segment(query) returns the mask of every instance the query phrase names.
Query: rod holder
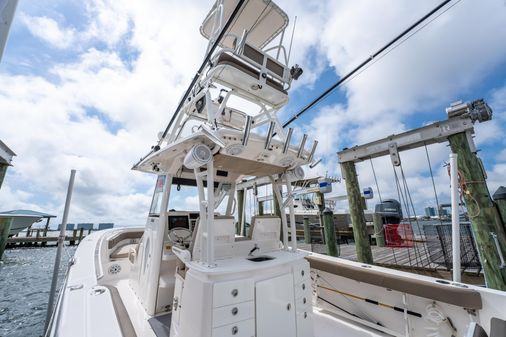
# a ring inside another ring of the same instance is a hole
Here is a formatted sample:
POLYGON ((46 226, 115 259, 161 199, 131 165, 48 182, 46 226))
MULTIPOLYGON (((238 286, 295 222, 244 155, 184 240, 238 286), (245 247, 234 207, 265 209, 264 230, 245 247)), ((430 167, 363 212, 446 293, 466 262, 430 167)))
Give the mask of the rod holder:
POLYGON ((286 154, 289 148, 290 143, 294 128, 289 128, 288 130, 288 134, 287 134, 283 148, 282 154, 286 154))
POLYGON ((313 163, 308 166, 312 169, 318 165, 322 160, 321 157, 320 159, 313 163))
POLYGON ((303 153, 305 144, 307 140, 308 135, 306 134, 304 134, 300 145, 299 148, 297 156, 298 158, 302 158, 301 157, 303 153))
POLYGON ((252 121, 252 117, 247 115, 246 120, 244 127, 244 131, 242 141, 242 145, 245 146, 247 145, 249 138, 251 129, 252 121))
POLYGON ((318 143, 319 142, 315 140, 312 147, 310 154, 308 158, 308 162, 311 162, 314 156, 318 143))
POLYGON ((273 136, 274 129, 275 125, 275 123, 274 121, 270 121, 268 132, 265 144, 264 149, 268 149, 270 146, 273 136))

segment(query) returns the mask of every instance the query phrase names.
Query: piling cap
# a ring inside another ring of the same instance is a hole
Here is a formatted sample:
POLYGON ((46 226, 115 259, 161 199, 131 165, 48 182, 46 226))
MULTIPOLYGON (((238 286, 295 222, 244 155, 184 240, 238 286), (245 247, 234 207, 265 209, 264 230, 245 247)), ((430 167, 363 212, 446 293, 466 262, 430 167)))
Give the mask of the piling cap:
POLYGON ((502 186, 500 186, 493 195, 493 199, 496 200, 502 200, 506 199, 506 187, 502 186))
POLYGON ((326 207, 323 212, 323 214, 333 214, 333 212, 330 208, 326 207))

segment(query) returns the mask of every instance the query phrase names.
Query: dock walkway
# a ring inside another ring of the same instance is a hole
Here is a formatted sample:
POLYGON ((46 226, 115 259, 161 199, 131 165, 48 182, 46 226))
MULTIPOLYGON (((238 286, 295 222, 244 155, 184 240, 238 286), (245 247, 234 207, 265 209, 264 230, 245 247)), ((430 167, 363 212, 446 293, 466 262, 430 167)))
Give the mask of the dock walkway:
MULTIPOLYGON (((7 243, 7 248, 21 247, 32 246, 53 246, 57 244, 58 238, 60 231, 47 231, 43 229, 34 229, 24 232, 20 232, 18 235, 8 238, 7 243)), ((72 246, 80 243, 85 237, 91 233, 91 229, 86 231, 82 228, 78 230, 74 229, 71 233, 73 235, 66 235, 65 242, 72 246)))

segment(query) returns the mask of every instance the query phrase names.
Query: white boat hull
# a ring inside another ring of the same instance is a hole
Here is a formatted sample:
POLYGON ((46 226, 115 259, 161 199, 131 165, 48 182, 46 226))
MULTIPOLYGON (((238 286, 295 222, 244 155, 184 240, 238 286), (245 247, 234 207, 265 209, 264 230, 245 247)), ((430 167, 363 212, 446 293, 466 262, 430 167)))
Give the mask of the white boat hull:
MULTIPOLYGON (((422 276, 315 254, 308 257, 311 267, 312 306, 313 330, 307 336, 329 337, 342 336, 425 336, 431 332, 438 336, 465 336, 473 322, 480 324, 486 331, 490 331, 491 317, 506 321, 506 292, 444 281, 422 276), (451 325, 445 321, 437 321, 438 314, 451 320, 451 325), (357 298, 369 299, 364 301, 357 298)), ((125 239, 118 245, 131 248, 128 254, 122 255, 121 249, 112 259, 109 242, 122 233, 132 232, 139 229, 114 229, 91 234, 79 246, 61 292, 53 321, 47 336, 146 336, 158 336, 149 321, 156 316, 171 315, 167 311, 151 315, 146 312, 132 284, 137 272, 130 260, 138 243, 136 239, 125 239)), ((161 280, 176 280, 178 276, 175 269, 165 269, 162 261, 161 274, 161 280)), ((172 333, 165 336, 193 337, 172 326, 172 333)), ((215 336, 212 329, 201 330, 196 326, 191 330, 200 331, 199 336, 215 336)), ((259 268, 251 278, 259 286, 263 271, 259 268)), ((194 300, 204 305, 207 300, 199 295, 194 300)), ((218 265, 232 263, 230 259, 222 262, 217 261, 218 265)), ((256 336, 260 337, 257 323, 253 322, 253 330, 257 325, 256 336)), ((178 287, 176 282, 176 288, 173 292, 177 298, 178 287)), ((203 324, 198 321, 190 321, 195 325, 203 324)), ((283 322, 279 320, 279 327, 283 327, 283 322)), ((163 259, 169 258, 166 251, 163 259)), ((186 297, 186 303, 193 301, 186 297)))

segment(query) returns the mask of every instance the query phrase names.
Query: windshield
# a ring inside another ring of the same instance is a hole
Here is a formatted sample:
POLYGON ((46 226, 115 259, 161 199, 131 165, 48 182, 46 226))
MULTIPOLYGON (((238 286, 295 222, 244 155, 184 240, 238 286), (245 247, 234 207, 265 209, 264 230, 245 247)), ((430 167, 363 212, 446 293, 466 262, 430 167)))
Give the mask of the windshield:
POLYGON ((156 183, 154 192, 150 209, 149 216, 159 216, 161 208, 162 198, 165 187, 166 176, 164 175, 160 175, 162 176, 158 176, 156 183))

